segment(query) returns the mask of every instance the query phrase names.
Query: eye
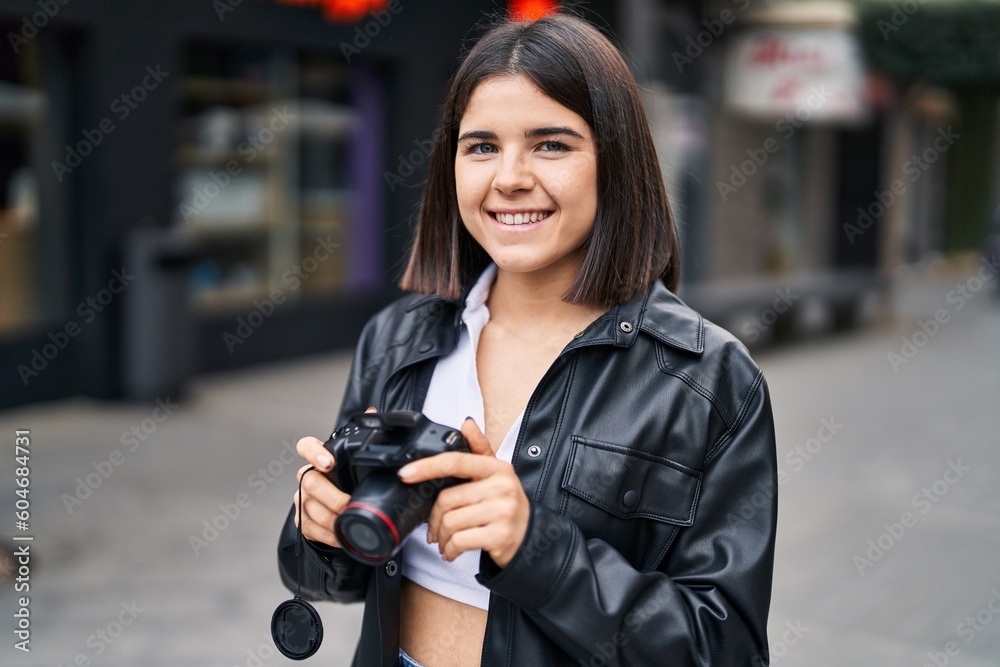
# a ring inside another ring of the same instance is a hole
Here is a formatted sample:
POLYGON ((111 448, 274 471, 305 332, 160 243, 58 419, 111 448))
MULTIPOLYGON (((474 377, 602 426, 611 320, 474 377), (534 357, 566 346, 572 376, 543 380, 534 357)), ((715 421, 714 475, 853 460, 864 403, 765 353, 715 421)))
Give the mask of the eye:
POLYGON ((466 145, 463 153, 467 154, 486 155, 498 152, 498 147, 491 143, 484 141, 471 143, 466 145))
POLYGON ((560 152, 569 150, 568 146, 560 142, 556 141, 546 141, 540 145, 540 149, 544 152, 560 152))

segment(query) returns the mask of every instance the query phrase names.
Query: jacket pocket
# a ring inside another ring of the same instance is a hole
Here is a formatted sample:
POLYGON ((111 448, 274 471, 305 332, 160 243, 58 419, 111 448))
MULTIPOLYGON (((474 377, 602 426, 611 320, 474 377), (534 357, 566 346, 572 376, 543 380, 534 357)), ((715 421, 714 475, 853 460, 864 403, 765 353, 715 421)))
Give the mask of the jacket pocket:
POLYGON ((636 564, 649 558, 659 559, 679 528, 692 525, 702 484, 702 473, 665 458, 621 446, 572 435, 572 448, 562 482, 562 488, 584 504, 569 498, 566 510, 587 536, 603 539, 611 543, 636 564))

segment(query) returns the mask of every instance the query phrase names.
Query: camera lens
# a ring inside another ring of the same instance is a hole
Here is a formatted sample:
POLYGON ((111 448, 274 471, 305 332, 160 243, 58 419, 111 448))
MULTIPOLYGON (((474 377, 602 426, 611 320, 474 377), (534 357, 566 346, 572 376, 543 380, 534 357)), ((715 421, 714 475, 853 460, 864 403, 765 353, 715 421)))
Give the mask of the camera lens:
POLYGON ((335 525, 338 541, 353 554, 371 562, 377 562, 390 557, 397 543, 395 528, 384 518, 370 508, 352 503, 338 519, 335 525))
POLYGON ((417 489, 400 481, 393 470, 378 470, 370 473, 358 485, 349 503, 334 525, 335 535, 345 550, 357 560, 369 564, 379 564, 388 561, 398 550, 406 536, 422 521, 426 521, 440 486, 426 482, 426 488, 417 489))
POLYGON ((366 552, 370 552, 377 551, 381 542, 375 529, 365 521, 361 520, 355 520, 347 523, 344 529, 345 537, 359 550, 366 552))

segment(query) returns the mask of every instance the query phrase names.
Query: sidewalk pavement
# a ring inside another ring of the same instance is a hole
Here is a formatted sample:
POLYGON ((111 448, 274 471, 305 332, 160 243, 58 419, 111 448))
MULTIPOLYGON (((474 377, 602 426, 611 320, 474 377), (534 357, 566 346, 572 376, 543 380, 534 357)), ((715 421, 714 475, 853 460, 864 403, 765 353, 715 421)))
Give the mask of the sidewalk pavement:
MULTIPOLYGON (((771 389, 778 435, 780 516, 770 630, 771 664, 786 667, 949 665, 983 667, 1000 665, 1000 302, 984 290, 959 298, 955 291, 970 275, 903 276, 895 300, 900 316, 893 326, 756 352, 771 389)), ((11 578, 0 583, 0 665, 177 667, 258 667, 293 663, 275 652, 267 632, 273 607, 289 596, 276 577, 275 540, 293 494, 298 463, 289 450, 300 435, 329 433, 346 377, 350 354, 338 353, 285 364, 200 378, 187 396, 146 404, 107 404, 79 398, 0 412, 0 442, 5 443, 0 496, 10 508, 0 541, 14 534, 14 431, 31 429, 31 503, 30 654, 15 650, 14 614, 18 606, 11 578)), ((322 649, 307 665, 348 665, 360 626, 361 606, 319 605, 326 631, 322 649)))

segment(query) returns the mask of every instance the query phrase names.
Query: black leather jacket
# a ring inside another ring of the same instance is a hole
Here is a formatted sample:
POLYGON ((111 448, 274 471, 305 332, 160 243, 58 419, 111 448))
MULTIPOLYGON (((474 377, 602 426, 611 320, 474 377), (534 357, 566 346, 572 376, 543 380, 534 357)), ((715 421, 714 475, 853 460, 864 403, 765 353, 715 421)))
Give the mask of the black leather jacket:
MULTIPOLYGON (((768 664, 766 626, 771 591, 777 500, 775 439, 769 395, 762 373, 737 339, 699 316, 656 280, 646 296, 609 310, 563 349, 527 403, 512 462, 531 503, 530 521, 522 547, 503 570, 483 553, 477 580, 492 591, 481 665, 495 667, 606 665, 746 667, 768 664)), ((454 350, 460 325, 461 303, 412 294, 389 306, 369 322, 360 339, 338 423, 364 408, 420 410, 436 359, 454 350)), ((400 579, 398 559, 382 567, 361 566, 336 549, 308 542, 301 585, 306 600, 365 601, 363 627, 354 662, 357 667, 393 667, 397 664, 400 579)), ((279 543, 279 568, 285 585, 295 591, 295 531, 290 512, 279 543)))

